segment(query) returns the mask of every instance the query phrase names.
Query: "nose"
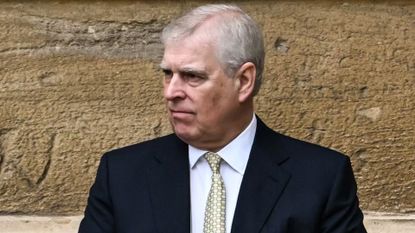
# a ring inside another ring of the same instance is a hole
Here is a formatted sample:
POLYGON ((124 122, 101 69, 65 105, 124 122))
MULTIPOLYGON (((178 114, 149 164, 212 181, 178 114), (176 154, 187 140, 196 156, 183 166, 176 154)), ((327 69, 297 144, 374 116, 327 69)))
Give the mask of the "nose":
POLYGON ((174 75, 170 78, 165 79, 163 84, 164 86, 164 98, 169 101, 180 99, 184 99, 186 95, 185 93, 184 84, 185 84, 178 74, 172 74, 174 75))

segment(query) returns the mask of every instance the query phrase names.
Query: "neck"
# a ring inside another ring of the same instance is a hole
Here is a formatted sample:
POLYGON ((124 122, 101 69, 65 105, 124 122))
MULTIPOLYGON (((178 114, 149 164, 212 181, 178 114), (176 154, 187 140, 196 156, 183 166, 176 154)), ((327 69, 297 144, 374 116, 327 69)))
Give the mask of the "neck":
POLYGON ((235 123, 231 128, 234 130, 230 130, 225 133, 227 134, 222 136, 225 136, 221 138, 221 140, 216 141, 212 141, 209 143, 202 145, 204 146, 198 147, 197 145, 193 145, 197 148, 213 152, 217 152, 221 150, 223 148, 242 133, 248 126, 251 123, 254 112, 253 113, 253 108, 249 108, 244 111, 240 112, 238 112, 237 116, 236 116, 238 120, 233 123, 235 123))

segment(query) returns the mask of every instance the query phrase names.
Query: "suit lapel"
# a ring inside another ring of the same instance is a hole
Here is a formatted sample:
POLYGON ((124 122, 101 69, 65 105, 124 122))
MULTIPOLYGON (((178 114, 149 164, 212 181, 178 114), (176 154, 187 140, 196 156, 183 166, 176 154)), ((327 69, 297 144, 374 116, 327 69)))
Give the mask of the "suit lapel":
POLYGON ((171 136, 172 140, 165 144, 160 149, 160 153, 155 154, 153 164, 149 167, 148 176, 150 192, 151 203, 153 207, 153 211, 156 221, 156 226, 159 232, 190 232, 190 194, 189 173, 188 150, 187 145, 180 140, 175 136, 171 136))
POLYGON ((255 233, 260 231, 278 200, 290 178, 290 174, 281 169, 280 165, 288 159, 288 156, 281 152, 282 147, 279 144, 275 132, 268 128, 258 119, 257 131, 247 166, 241 186, 234 216, 232 228, 232 233, 255 233))

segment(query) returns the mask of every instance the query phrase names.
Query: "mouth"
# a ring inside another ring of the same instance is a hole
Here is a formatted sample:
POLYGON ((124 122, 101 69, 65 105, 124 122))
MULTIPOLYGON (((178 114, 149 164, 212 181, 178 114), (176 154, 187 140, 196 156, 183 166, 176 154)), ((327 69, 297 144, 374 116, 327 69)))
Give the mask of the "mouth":
POLYGON ((194 113, 190 111, 183 110, 179 110, 169 109, 170 116, 173 118, 183 119, 191 116, 195 114, 194 113))

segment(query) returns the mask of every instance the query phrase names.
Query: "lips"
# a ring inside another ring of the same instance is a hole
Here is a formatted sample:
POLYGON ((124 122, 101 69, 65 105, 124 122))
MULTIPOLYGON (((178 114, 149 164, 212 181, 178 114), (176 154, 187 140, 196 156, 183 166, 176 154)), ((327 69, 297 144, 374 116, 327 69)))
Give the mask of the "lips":
POLYGON ((169 114, 170 112, 171 117, 175 118, 182 119, 193 116, 195 114, 191 111, 185 110, 173 109, 169 109, 169 114))

